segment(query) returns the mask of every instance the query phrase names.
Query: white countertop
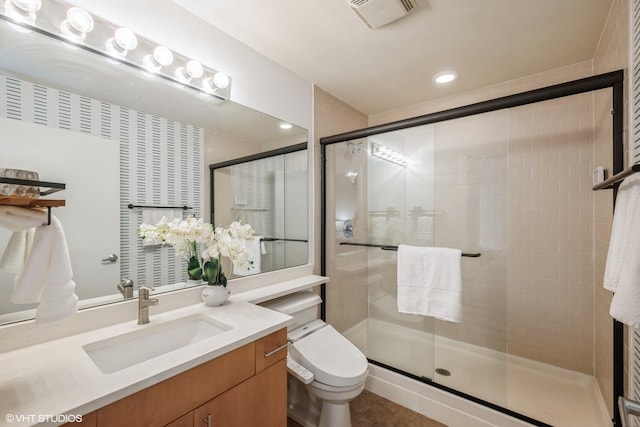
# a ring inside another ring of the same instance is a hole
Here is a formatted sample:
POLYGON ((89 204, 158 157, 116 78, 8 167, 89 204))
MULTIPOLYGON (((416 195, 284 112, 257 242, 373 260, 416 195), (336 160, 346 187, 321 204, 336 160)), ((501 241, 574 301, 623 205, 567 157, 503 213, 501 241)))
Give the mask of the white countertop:
MULTIPOLYGON (((131 320, 6 352, 0 354, 0 426, 17 426, 41 424, 45 416, 85 414, 187 370, 287 326, 292 317, 252 304, 268 299, 268 295, 275 297, 297 290, 308 288, 326 282, 327 278, 313 278, 288 281, 232 296, 222 307, 209 307, 200 303, 154 315, 152 306, 150 313, 151 322, 147 325, 138 325, 131 320), (228 331, 110 374, 103 374, 81 347, 87 344, 143 328, 150 327, 195 314, 207 316, 232 327, 228 331)), ((55 426, 63 422, 42 424, 55 426)))

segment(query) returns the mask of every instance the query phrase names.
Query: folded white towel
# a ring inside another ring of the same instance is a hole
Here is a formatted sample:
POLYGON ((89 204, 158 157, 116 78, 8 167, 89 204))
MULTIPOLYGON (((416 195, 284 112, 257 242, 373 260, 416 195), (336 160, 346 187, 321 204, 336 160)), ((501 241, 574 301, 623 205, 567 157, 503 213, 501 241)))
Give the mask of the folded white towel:
POLYGON ((38 227, 35 232, 32 247, 22 272, 16 277, 16 287, 11 297, 11 301, 17 304, 40 303, 36 313, 36 322, 41 323, 64 319, 76 313, 77 309, 78 298, 74 292, 75 286, 67 244, 62 226, 57 218, 51 215, 51 225, 38 227))
POLYGON ((250 261, 254 261, 246 268, 242 268, 234 265, 233 269, 233 273, 240 276, 247 276, 257 274, 261 272, 261 259, 262 236, 254 236, 252 241, 247 242, 247 248, 251 251, 252 255, 250 261))
POLYGON ((405 245, 399 245, 398 250, 397 283, 397 297, 398 311, 404 313, 432 316, 438 319, 454 322, 460 322, 462 313, 461 296, 462 290, 461 267, 461 253, 459 249, 420 247, 405 245))
POLYGON ((640 327, 640 259, 638 255, 640 251, 640 173, 626 178, 620 186, 617 195, 608 254, 606 264, 603 284, 605 288, 614 292, 610 310, 610 315, 619 321, 636 328, 640 327))
POLYGON ((15 206, 0 206, 0 227, 13 231, 20 231, 47 224, 47 211, 45 211, 34 209, 28 209, 15 206))

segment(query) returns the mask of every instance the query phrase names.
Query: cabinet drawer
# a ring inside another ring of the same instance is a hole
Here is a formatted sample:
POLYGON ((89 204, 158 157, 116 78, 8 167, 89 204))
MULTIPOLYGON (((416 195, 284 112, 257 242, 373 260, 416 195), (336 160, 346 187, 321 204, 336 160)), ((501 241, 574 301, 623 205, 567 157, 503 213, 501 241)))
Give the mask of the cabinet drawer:
POLYGON ((287 353, 287 332, 286 328, 284 328, 260 339, 255 342, 255 367, 256 373, 260 372, 270 366, 286 357, 287 353))
POLYGON ((287 425, 287 374, 286 361, 281 358, 278 362, 255 376, 194 410, 194 427, 282 427, 287 425))
POLYGON ((190 411, 245 380, 255 375, 255 344, 251 343, 238 349, 225 354, 221 356, 118 401, 99 409, 97 413, 97 423, 98 427, 127 425, 134 426, 163 426, 177 419, 190 411))

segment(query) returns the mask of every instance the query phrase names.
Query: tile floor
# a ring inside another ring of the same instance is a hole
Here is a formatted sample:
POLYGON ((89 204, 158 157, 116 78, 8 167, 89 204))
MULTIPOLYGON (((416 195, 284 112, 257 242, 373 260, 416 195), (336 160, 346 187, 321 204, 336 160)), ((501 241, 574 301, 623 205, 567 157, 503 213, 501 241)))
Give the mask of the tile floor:
MULTIPOLYGON (((448 427, 443 424, 396 404, 386 399, 365 390, 361 395, 351 402, 351 411, 352 427, 448 427)), ((298 423, 288 418, 288 427, 302 427, 298 423)))

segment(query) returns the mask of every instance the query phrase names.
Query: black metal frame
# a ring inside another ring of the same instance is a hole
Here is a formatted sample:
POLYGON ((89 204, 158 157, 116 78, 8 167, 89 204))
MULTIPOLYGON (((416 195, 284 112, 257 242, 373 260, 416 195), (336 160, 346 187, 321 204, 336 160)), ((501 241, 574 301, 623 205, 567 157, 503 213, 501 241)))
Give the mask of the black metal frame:
POLYGON ((289 146, 280 148, 259 153, 238 158, 209 165, 210 175, 210 210, 211 208, 210 216, 211 224, 215 224, 214 200, 214 170, 226 167, 240 164, 248 162, 272 157, 304 150, 308 148, 308 142, 303 143, 296 144, 289 146))
MULTIPOLYGON (((613 166, 613 174, 621 173, 624 164, 623 129, 624 106, 623 102, 624 74, 622 70, 611 72, 482 102, 398 121, 326 137, 320 138, 321 152, 320 158, 321 200, 321 274, 326 276, 326 247, 327 219, 326 170, 326 146, 373 135, 495 111, 603 89, 612 88, 613 94, 612 106, 613 124, 612 146, 613 166)), ((614 413, 613 426, 621 426, 620 414, 616 404, 618 397, 624 395, 624 329, 622 323, 613 320, 613 391, 614 413)), ((506 409, 478 399, 461 392, 415 376, 397 369, 391 369, 394 371, 457 395, 542 427, 548 426, 546 424, 506 409)), ((321 318, 326 320, 326 285, 322 284, 321 289, 322 304, 321 309, 321 318)), ((615 204, 616 189, 614 189, 613 196, 615 204)), ((370 360, 374 364, 383 365, 377 362, 370 360)))

